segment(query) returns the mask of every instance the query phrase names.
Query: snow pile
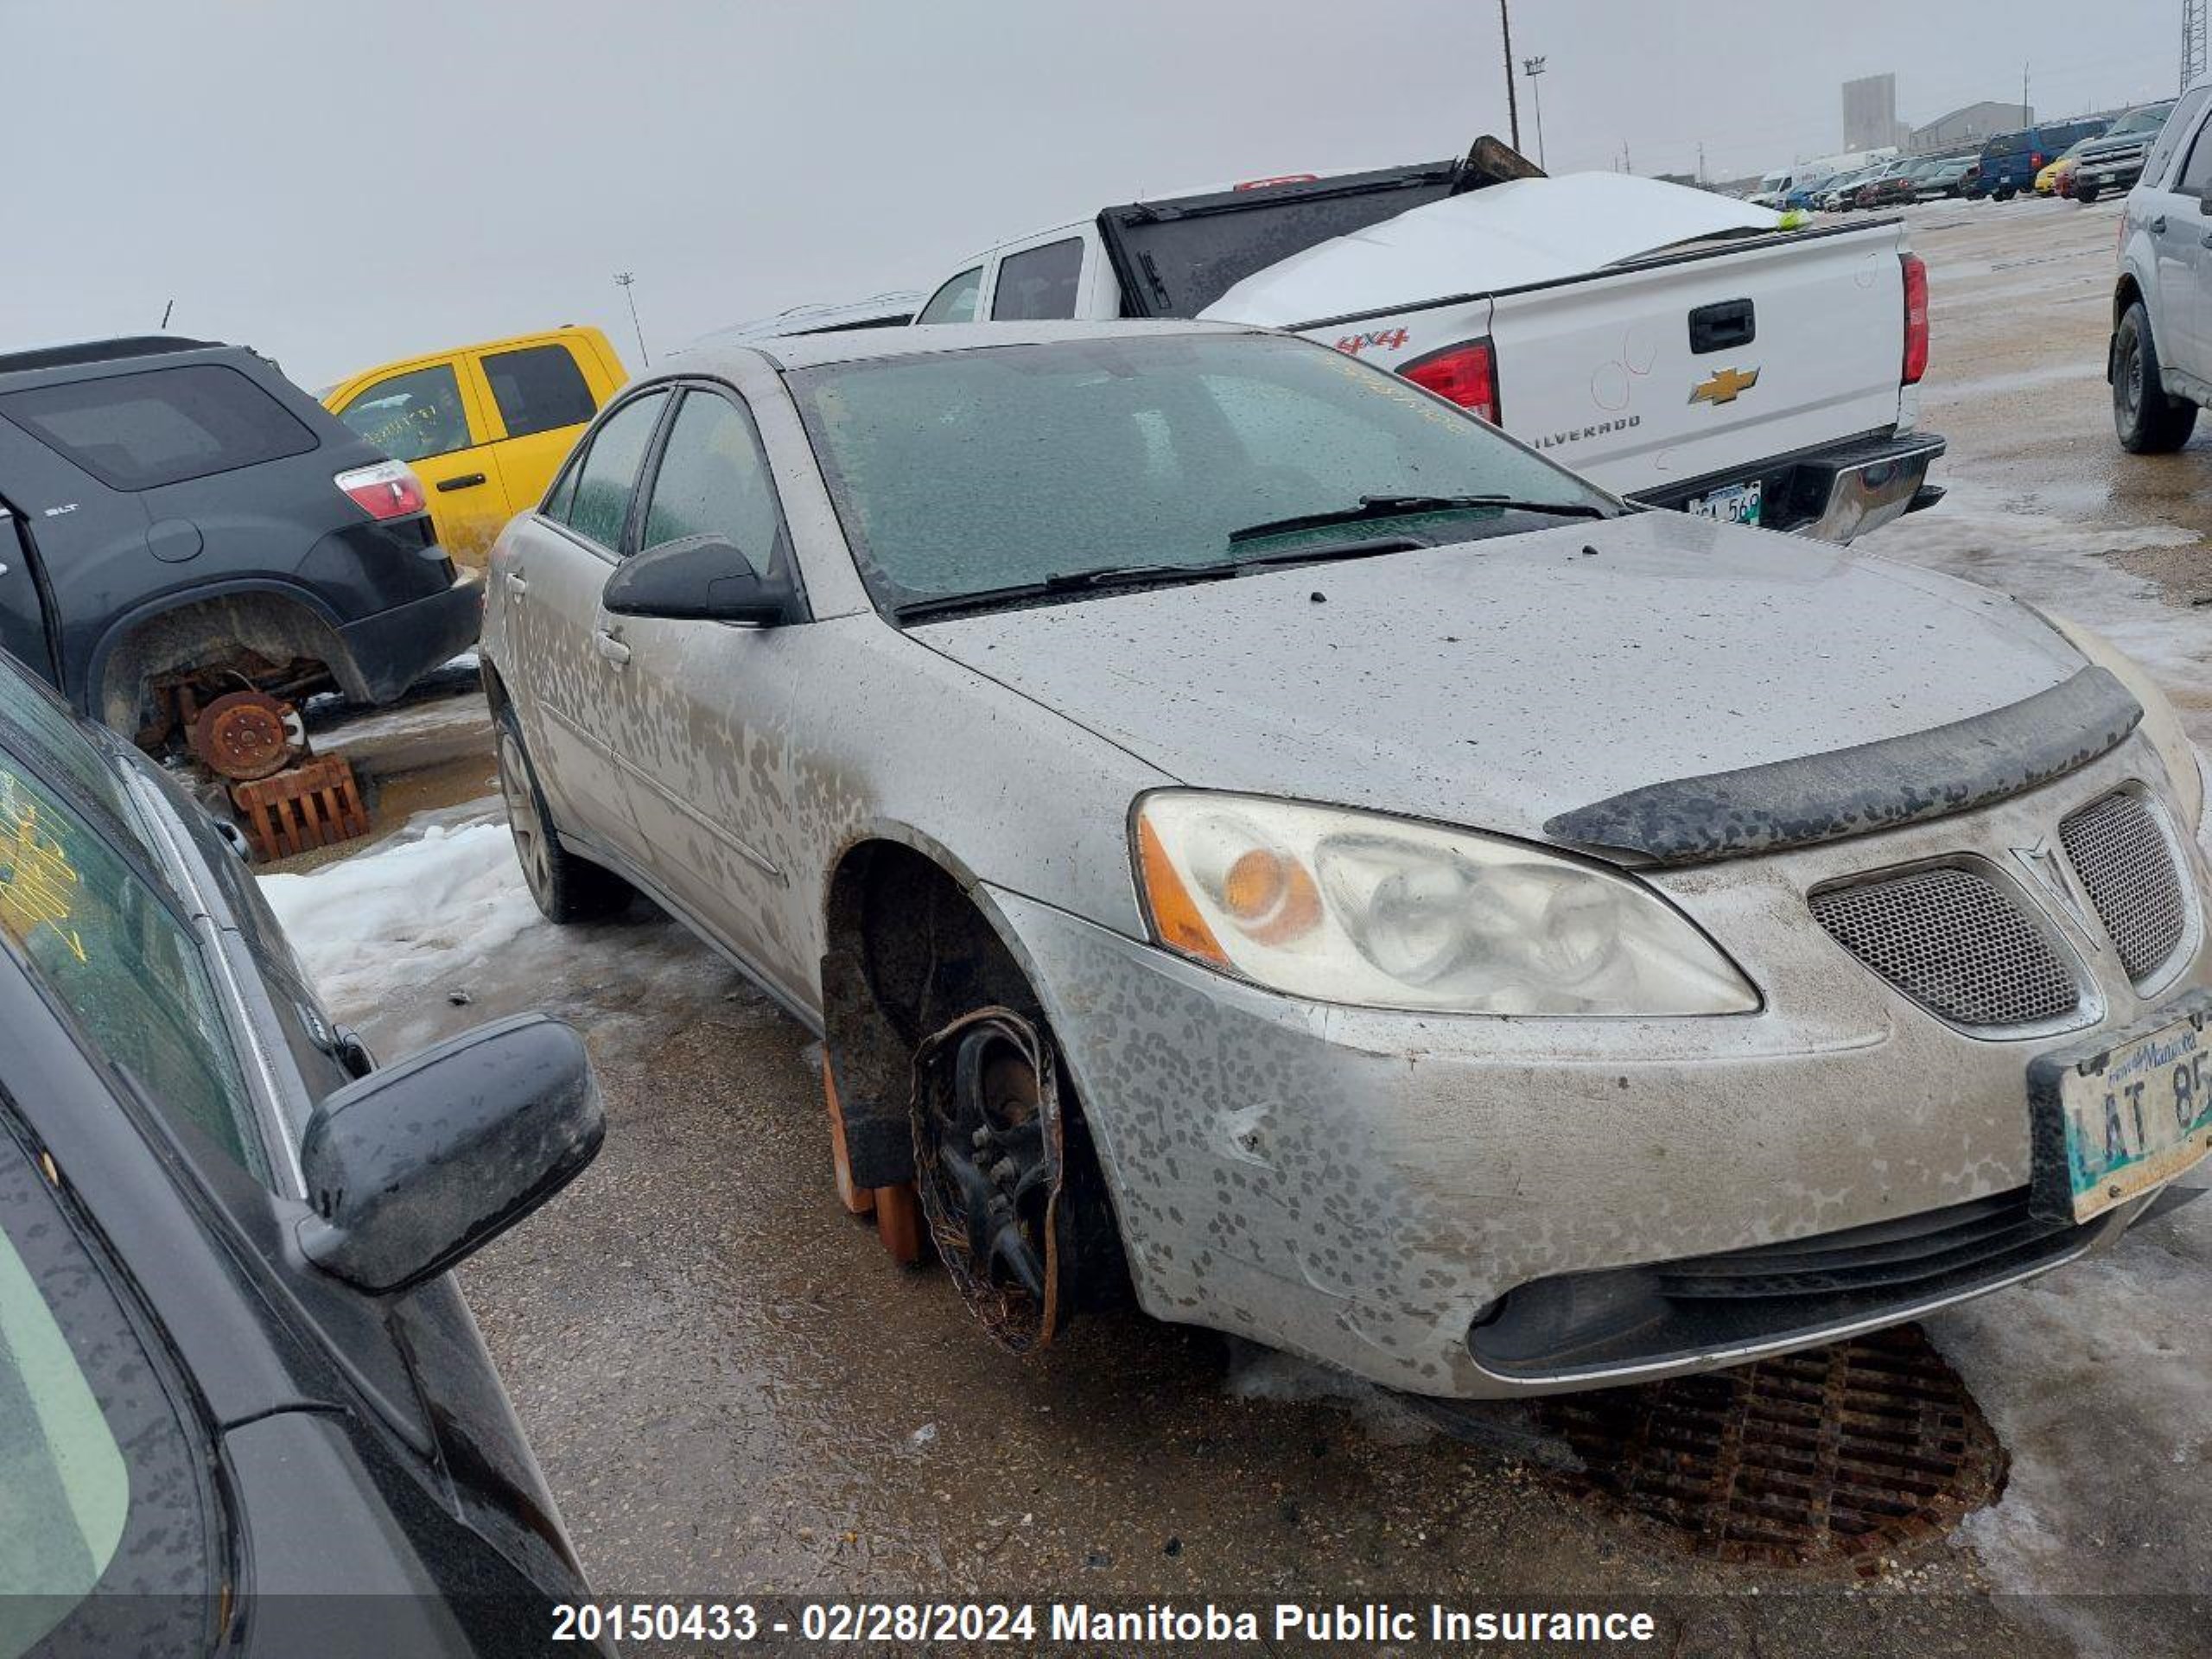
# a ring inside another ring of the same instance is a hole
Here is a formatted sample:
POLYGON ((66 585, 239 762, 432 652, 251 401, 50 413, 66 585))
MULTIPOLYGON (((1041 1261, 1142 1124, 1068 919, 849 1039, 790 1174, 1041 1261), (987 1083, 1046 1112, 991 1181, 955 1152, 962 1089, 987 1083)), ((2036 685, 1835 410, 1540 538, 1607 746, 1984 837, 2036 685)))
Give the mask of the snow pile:
MULTIPOLYGON (((2069 1608, 2044 1604, 2092 1653, 2126 1649, 2098 1637, 2097 1598, 2212 1594, 2212 1561, 2180 1541, 2212 1533, 2212 1324, 2202 1313, 2212 1290, 2212 1197, 2138 1227, 2110 1253, 1925 1321, 1929 1334, 1965 1378, 2013 1458, 2010 1482, 2000 1503, 1968 1519, 1961 1535, 1979 1550, 2001 1587, 2036 1596, 2090 1598, 2069 1608)), ((2119 1629, 2130 1608, 2108 1603, 2119 1629)))
POLYGON ((503 823, 477 823, 455 829, 438 823, 308 874, 265 875, 259 885, 335 1016, 355 1020, 411 993, 465 986, 481 963, 542 920, 524 882, 509 832, 503 823))

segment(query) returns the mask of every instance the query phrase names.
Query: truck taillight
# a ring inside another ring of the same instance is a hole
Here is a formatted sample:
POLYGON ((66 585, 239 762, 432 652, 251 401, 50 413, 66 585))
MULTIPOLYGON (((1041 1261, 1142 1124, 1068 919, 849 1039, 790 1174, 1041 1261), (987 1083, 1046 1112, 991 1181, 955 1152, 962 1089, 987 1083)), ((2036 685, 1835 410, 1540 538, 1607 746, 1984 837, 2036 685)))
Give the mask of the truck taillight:
POLYGON ((349 470, 335 475, 333 481, 339 489, 378 520, 387 520, 423 512, 427 498, 420 480, 405 466, 398 461, 388 461, 372 466, 349 470))
POLYGON ((1397 371, 1405 378, 1476 414, 1494 425, 1501 423, 1494 354, 1491 341, 1485 337, 1452 346, 1409 364, 1397 371))
POLYGON ((1927 271, 1923 260, 1909 251, 1901 256, 1904 283, 1904 340, 1901 383, 1909 385, 1917 384, 1924 375, 1929 358, 1929 297, 1927 271))

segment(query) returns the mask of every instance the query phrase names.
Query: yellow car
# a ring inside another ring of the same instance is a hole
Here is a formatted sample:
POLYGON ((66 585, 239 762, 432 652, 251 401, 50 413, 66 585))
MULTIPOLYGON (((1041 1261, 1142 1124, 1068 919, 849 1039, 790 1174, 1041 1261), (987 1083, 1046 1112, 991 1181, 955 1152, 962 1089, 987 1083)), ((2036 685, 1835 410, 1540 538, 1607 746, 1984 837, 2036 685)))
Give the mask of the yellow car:
POLYGON ((2037 195, 2049 196, 2069 194, 2062 188, 2062 180, 2072 172, 2075 165, 2079 150, 2089 141, 2085 138, 2071 146, 2040 169, 2036 176, 2033 188, 2037 195))
POLYGON ((538 501, 583 427, 628 375, 608 340, 597 328, 572 327, 464 346, 386 364, 353 376, 322 393, 321 402, 353 430, 411 467, 426 486, 437 534, 447 553, 458 563, 482 569, 493 542, 511 516, 538 501))

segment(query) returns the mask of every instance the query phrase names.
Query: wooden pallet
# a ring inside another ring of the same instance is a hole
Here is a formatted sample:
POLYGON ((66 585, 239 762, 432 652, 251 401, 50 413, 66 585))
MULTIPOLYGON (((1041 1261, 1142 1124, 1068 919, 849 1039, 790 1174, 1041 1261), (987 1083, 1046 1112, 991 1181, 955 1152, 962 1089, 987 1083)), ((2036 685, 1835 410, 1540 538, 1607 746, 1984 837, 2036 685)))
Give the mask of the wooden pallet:
POLYGON ((311 758, 298 767, 263 779, 233 785, 230 792, 257 860, 269 861, 367 835, 371 826, 352 767, 341 755, 311 758))

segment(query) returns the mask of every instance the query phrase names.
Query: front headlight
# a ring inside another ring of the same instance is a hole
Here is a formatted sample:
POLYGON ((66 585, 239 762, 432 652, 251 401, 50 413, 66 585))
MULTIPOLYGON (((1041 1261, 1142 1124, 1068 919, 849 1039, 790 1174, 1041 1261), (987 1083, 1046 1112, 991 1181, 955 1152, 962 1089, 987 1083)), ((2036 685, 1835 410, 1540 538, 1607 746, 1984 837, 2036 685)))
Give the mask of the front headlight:
POLYGON ((2107 639, 2085 626, 2047 612, 2036 612, 2092 664, 2105 668, 2118 678, 2144 709, 2143 728, 2161 758, 2186 830, 2193 836, 2201 823, 2204 801, 2204 782, 2196 750, 2169 700, 2141 666, 2107 639))
POLYGON ((1190 957, 1279 992, 1313 1000, 1382 1008, 1514 1014, 1685 1015, 1748 1012, 1759 1007, 1757 993, 1715 945, 1654 891, 1616 873, 1510 840, 1364 812, 1224 794, 1169 790, 1144 797, 1134 817, 1139 884, 1156 941, 1190 957))

